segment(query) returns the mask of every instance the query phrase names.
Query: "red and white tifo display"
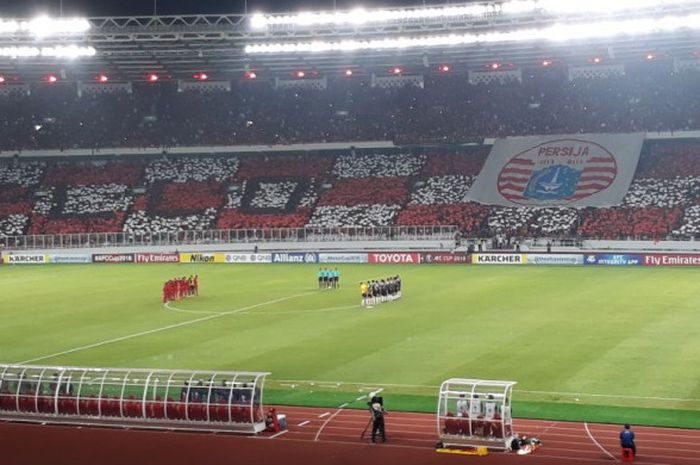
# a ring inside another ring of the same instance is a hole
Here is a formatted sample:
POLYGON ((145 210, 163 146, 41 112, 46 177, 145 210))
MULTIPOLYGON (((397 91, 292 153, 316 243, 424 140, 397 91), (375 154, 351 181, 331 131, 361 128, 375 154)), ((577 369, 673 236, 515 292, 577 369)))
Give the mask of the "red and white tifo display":
POLYGON ((254 434, 266 429, 262 400, 264 381, 269 372, 227 372, 151 369, 100 368, 12 365, 0 365, 0 419, 82 425, 91 425, 213 431, 254 434))

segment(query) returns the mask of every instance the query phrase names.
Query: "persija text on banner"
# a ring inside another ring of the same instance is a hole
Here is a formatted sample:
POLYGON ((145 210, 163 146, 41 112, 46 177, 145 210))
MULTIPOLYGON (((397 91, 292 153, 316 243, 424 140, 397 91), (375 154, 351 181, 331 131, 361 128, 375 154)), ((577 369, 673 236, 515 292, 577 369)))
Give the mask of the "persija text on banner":
POLYGON ((482 170, 466 196, 466 200, 488 204, 515 207, 521 206, 544 207, 562 206, 573 207, 606 207, 620 204, 630 185, 640 156, 644 134, 592 134, 516 137, 496 140, 482 170))

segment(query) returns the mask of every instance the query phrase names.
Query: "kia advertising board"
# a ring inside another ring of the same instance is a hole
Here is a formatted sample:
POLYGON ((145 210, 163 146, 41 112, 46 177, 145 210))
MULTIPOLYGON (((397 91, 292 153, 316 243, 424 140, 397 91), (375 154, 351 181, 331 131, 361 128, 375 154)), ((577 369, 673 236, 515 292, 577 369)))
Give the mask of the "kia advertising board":
POLYGON ((374 252, 368 254, 368 263, 385 264, 416 264, 420 263, 420 253, 410 252, 374 252))
POLYGON ((513 254, 505 253, 501 254, 489 253, 478 253, 472 255, 472 264, 487 265, 521 265, 527 263, 527 256, 524 254, 513 254))
POLYGON ((319 263, 368 263, 368 254, 364 253, 319 253, 319 263))
POLYGON ((463 264, 470 263, 470 255, 463 253, 435 252, 430 253, 421 253, 421 264, 463 264))
POLYGON ((582 265, 584 262, 584 256, 580 254, 527 254, 527 265, 582 265))
POLYGON ((318 263, 319 257, 317 253, 305 252, 294 252, 290 253, 272 253, 272 263, 318 263))
POLYGON ((700 255, 688 254, 646 254, 644 257, 644 265, 651 266, 700 266, 700 255))
POLYGON ((585 265, 598 265, 621 266, 627 266, 644 265, 644 256, 639 254, 587 254, 584 259, 585 265))
POLYGON ((128 254, 124 253, 120 254, 114 253, 116 254, 92 254, 92 263, 134 263, 134 254, 128 254))
POLYGON ((4 255, 4 262, 7 264, 43 264, 47 263, 47 256, 42 254, 15 254, 11 255, 4 255))
POLYGON ((272 263, 272 254, 240 253, 226 253, 224 258, 226 263, 233 264, 237 264, 239 263, 244 264, 267 263, 272 263))

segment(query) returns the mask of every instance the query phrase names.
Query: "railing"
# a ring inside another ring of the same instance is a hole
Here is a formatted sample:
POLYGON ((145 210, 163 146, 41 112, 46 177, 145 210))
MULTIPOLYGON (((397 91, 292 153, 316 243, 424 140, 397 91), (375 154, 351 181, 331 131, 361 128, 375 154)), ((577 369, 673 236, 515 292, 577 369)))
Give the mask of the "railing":
POLYGON ((339 228, 315 227, 297 228, 210 230, 155 233, 94 233, 47 235, 0 236, 0 248, 15 250, 80 248, 95 247, 160 246, 210 245, 240 243, 293 242, 379 241, 454 240, 458 231, 457 226, 387 226, 383 227, 345 227, 339 228))

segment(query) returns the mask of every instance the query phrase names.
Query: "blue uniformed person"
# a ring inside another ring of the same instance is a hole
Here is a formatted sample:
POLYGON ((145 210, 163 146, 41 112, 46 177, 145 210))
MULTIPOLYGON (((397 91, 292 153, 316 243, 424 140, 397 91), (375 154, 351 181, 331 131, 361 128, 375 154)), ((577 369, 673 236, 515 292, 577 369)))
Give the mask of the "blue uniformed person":
POLYGON ((635 433, 631 429, 630 423, 626 423, 623 430, 621 431, 619 435, 621 447, 624 449, 631 449, 634 457, 636 454, 635 433))

